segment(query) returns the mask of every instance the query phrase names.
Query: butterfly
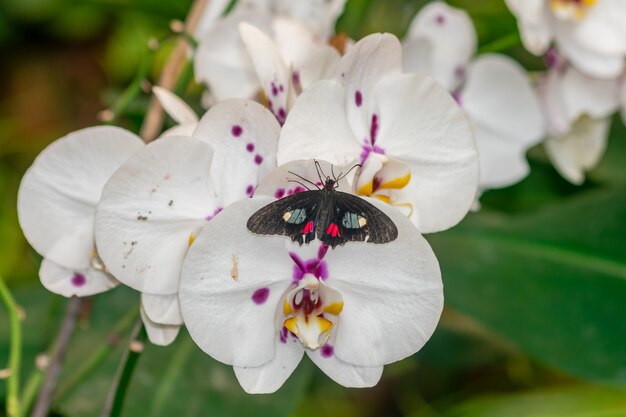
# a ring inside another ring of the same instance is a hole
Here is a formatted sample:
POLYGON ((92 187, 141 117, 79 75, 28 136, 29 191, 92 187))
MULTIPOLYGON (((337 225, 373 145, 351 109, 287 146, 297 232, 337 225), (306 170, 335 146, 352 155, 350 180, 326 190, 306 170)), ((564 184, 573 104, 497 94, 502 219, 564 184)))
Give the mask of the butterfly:
POLYGON ((247 221, 247 228, 254 233, 265 235, 279 235, 288 236, 298 244, 308 243, 317 237, 320 241, 333 248, 351 241, 364 241, 381 244, 391 242, 397 238, 398 232, 396 225, 386 214, 367 201, 354 195, 336 190, 339 180, 347 175, 331 178, 324 175, 319 163, 315 161, 322 187, 294 173, 290 173, 316 186, 316 190, 309 190, 291 195, 266 205, 254 213, 247 221))

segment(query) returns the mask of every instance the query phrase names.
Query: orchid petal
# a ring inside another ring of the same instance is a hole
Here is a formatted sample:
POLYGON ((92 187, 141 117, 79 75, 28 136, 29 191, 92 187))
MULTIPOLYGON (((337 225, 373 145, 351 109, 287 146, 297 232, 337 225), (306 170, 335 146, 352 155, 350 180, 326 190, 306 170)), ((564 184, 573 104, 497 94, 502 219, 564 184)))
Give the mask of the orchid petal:
POLYGON ((209 172, 213 154, 210 146, 202 141, 186 137, 167 137, 151 143, 122 166, 105 186, 96 216, 96 235, 99 254, 111 273, 122 282, 138 291, 163 295, 177 293, 180 270, 186 251, 196 234, 219 209, 209 177, 209 172))
POLYGON ((289 95, 294 93, 289 87, 291 74, 285 61, 277 47, 269 37, 257 28, 243 21, 239 27, 241 37, 245 45, 256 70, 261 86, 269 102, 269 107, 281 124, 284 123, 288 109, 287 105, 290 100, 289 95))
POLYGON ((204 9, 196 26, 195 32, 194 32, 197 39, 203 39, 206 35, 206 34, 226 11, 232 0, 213 0, 208 3, 204 9))
POLYGON ((316 350, 306 350, 307 354, 312 361, 328 376, 333 380, 344 387, 353 388, 361 388, 372 387, 378 383, 383 373, 383 366, 365 367, 350 364, 339 359, 331 352, 330 344, 316 350))
POLYGON ((26 238, 38 253, 61 266, 81 270, 88 267, 94 249, 93 222, 96 205, 100 198, 103 186, 116 169, 132 155, 143 147, 143 143, 137 136, 123 129, 112 127, 93 127, 74 132, 50 144, 37 158, 23 177, 18 194, 18 215, 21 226, 26 238))
POLYGON ((376 93, 376 101, 378 105, 378 138, 376 144, 385 150, 385 154, 409 165, 411 172, 411 180, 407 186, 415 209, 413 220, 423 234, 447 229, 460 221, 470 208, 476 193, 478 178, 477 152, 471 127, 464 113, 440 84, 429 78, 414 74, 405 74, 385 79, 379 83, 376 93))
MULTIPOLYGON (((476 33, 472 22, 469 16, 465 11, 448 6, 442 2, 433 2, 423 7, 413 20, 409 28, 407 39, 426 39, 432 44, 431 67, 430 72, 425 74, 432 76, 444 86, 449 91, 454 91, 463 80, 466 66, 476 51, 477 43, 476 33)), ((407 71, 413 72, 413 70, 405 67, 407 71)))
POLYGON ((573 184, 579 185, 584 182, 584 173, 597 165, 606 149, 610 124, 610 119, 595 120, 584 116, 574 124, 570 132, 564 135, 549 137, 545 144, 546 152, 561 175, 573 184))
POLYGON ((383 78, 400 73, 402 64, 402 48, 397 38, 390 34, 373 34, 363 38, 352 47, 342 58, 337 65, 335 72, 337 78, 345 87, 347 99, 339 100, 345 103, 349 123, 355 135, 359 142, 370 137, 370 117, 374 112, 376 105, 374 94, 376 87, 383 78))
POLYGON ((143 308, 140 308, 140 315, 146 331, 149 341, 153 344, 159 346, 168 346, 175 340, 179 332, 181 325, 165 325, 156 323, 150 320, 143 308))
POLYGON ((181 325, 183 324, 178 297, 178 294, 168 295, 158 295, 145 293, 141 293, 141 305, 146 315, 152 322, 165 325, 181 325))
POLYGON ((242 10, 233 12, 215 24, 199 42, 194 61, 194 71, 198 81, 206 82, 210 88, 214 97, 219 101, 231 98, 252 98, 260 88, 254 68, 243 43, 240 37, 239 24, 245 20, 269 34, 269 15, 261 14, 242 10))
POLYGON ((601 78, 614 78, 619 76, 624 68, 624 57, 621 55, 610 55, 599 52, 594 48, 588 48, 578 43, 569 29, 565 28, 556 32, 555 38, 558 42, 560 52, 577 68, 590 77, 601 78))
POLYGON ((222 207, 242 198, 251 196, 261 179, 276 167, 276 150, 280 127, 274 116, 265 108, 256 102, 241 100, 229 100, 215 105, 202 117, 193 136, 210 144, 214 151, 214 155, 210 170, 210 182, 222 207))
POLYGON ((283 344, 277 336, 275 344, 275 357, 268 362, 258 367, 234 367, 234 372, 240 384, 247 393, 255 394, 268 393, 272 393, 279 389, 293 372, 302 359, 304 353, 304 349, 297 338, 288 337, 283 344))
POLYGON ((151 89, 169 116, 173 118, 179 125, 188 124, 195 124, 198 120, 196 113, 179 97, 172 92, 164 88, 157 86, 155 86, 151 89))
POLYGON ((357 366, 379 366, 393 362, 413 354, 423 346, 435 329, 443 307, 443 295, 441 277, 438 263, 429 245, 405 216, 392 207, 374 199, 367 199, 392 219, 398 228, 398 239, 380 246, 369 243, 352 242, 327 253, 324 259, 329 266, 328 284, 342 295, 344 303, 335 335, 334 354, 341 360, 357 366), (393 265, 393 279, 388 279, 391 265, 393 265))
POLYGON ((275 357, 276 351, 275 342, 277 331, 276 310, 290 284, 289 278, 292 274, 292 265, 285 250, 284 238, 270 238, 251 233, 246 226, 246 221, 256 210, 272 201, 272 198, 263 197, 238 201, 229 206, 205 227, 189 250, 182 270, 179 294, 182 314, 190 335, 202 350, 219 361, 239 367, 257 367, 267 363, 275 357))
POLYGON ((553 30, 550 21, 548 6, 546 0, 505 0, 506 5, 517 18, 520 32, 524 46, 533 54, 538 55, 545 53, 549 46, 553 35, 553 30))
POLYGON ((462 105, 474 125, 480 166, 480 187, 485 188, 502 187, 521 180, 528 172, 528 165, 525 160, 525 151, 541 140, 545 133, 545 123, 539 99, 532 88, 522 67, 507 57, 496 55, 483 55, 470 65, 466 84, 460 95, 462 105))
POLYGON ((67 297, 76 296, 81 297, 88 296, 104 292, 117 286, 120 283, 110 275, 104 272, 89 267, 81 270, 75 270, 61 266, 44 257, 39 271, 39 275, 41 282, 46 289, 54 293, 67 297))
POLYGON ((587 49, 592 49, 600 53, 610 55, 622 55, 626 54, 626 27, 624 23, 626 20, 626 4, 620 0, 603 0, 598 1, 589 8, 585 17, 575 26, 573 36, 577 42, 587 49))
POLYGON ((278 146, 277 160, 279 165, 294 160, 319 158, 330 162, 335 165, 345 165, 356 159, 361 151, 360 143, 354 136, 346 115, 344 90, 338 82, 331 80, 324 80, 316 83, 303 92, 298 99, 281 131, 278 146))
POLYGON ((289 16, 304 22, 313 30, 325 39, 332 35, 336 20, 343 11, 347 0, 312 0, 304 1, 282 0, 275 0, 272 2, 277 14, 289 16))

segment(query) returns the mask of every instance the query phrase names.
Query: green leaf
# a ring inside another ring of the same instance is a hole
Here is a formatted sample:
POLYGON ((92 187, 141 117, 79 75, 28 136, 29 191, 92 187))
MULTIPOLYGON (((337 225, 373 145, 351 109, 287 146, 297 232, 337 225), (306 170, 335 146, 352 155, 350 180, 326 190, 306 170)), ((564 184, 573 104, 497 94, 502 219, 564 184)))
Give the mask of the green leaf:
POLYGON ((494 332, 508 339, 525 352, 565 371, 584 378, 626 384, 626 322, 623 318, 626 295, 626 250, 624 245, 626 233, 626 188, 614 189, 588 192, 527 216, 509 216, 487 212, 472 215, 460 226, 450 231, 429 237, 442 268, 446 298, 449 305, 471 316, 494 332))
POLYGON ((536 391, 510 395, 488 396, 474 399, 456 407, 443 415, 447 417, 620 417, 626 415, 626 392, 619 390, 603 387, 581 386, 551 388, 541 391, 536 391))

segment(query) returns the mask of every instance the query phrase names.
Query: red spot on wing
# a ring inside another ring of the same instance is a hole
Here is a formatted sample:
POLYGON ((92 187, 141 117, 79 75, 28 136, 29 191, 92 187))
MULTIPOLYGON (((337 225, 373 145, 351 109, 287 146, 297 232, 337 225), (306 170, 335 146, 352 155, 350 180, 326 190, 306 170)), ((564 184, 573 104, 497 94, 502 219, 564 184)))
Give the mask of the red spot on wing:
POLYGON ((328 234, 332 236, 333 237, 341 236, 337 225, 333 223, 331 223, 328 227, 326 234, 328 234))
POLYGON ((306 223, 303 229, 303 234, 307 234, 313 232, 314 222, 312 221, 308 221, 310 222, 306 223))

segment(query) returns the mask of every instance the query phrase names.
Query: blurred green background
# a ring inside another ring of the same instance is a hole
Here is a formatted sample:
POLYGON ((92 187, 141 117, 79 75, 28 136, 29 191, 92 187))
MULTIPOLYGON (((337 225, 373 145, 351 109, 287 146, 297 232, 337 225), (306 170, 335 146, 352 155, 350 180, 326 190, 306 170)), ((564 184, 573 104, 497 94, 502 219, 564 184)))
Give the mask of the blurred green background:
MULTIPOLYGON (((356 390, 337 386, 306 359, 278 393, 266 396, 247 396, 237 384, 231 369, 202 354, 183 330, 173 347, 146 346, 131 384, 123 415, 132 416, 398 416, 425 417, 437 416, 539 417, 548 416, 626 416, 626 130, 620 118, 615 117, 607 154, 582 187, 571 186, 553 170, 539 146, 529 152, 533 173, 517 186, 484 194, 482 211, 470 214, 457 228, 428 237, 442 265, 447 306, 440 326, 427 346, 415 356, 386 367, 382 380, 376 388, 356 390)), ((168 28, 171 19, 184 19, 191 0, 1 0, 0 5, 0 196, 0 273, 9 284, 24 313, 24 381, 35 368, 35 357, 50 348, 67 300, 47 292, 38 282, 37 272, 40 260, 24 240, 16 219, 16 195, 21 176, 41 149, 65 133, 98 123, 97 112, 112 106, 132 81, 147 56, 147 41, 154 37, 165 41, 148 68, 148 79, 155 80, 174 42, 168 28)), ((120 288, 90 299, 83 310, 65 362, 54 403, 54 414, 62 416, 97 416, 103 404, 130 329, 139 296, 127 288, 120 288), (98 363, 94 370, 82 376, 82 371, 89 363, 98 363)), ((454 0, 447 3, 468 10, 475 22, 482 52, 497 51, 512 56, 531 71, 543 70, 543 63, 521 47, 515 21, 501 0, 454 0)), ((388 31, 402 36, 416 11, 427 1, 405 0, 349 0, 336 29, 356 39, 370 32, 388 31)), ((117 123, 137 132, 149 98, 144 92, 133 98, 117 123)), ((0 314, 0 369, 6 366, 9 342, 8 320, 3 310, 0 314)), ((180 90, 186 100, 197 105, 201 89, 191 83, 180 90)), ((0 416, 4 410, 5 384, 0 381, 0 416)))

